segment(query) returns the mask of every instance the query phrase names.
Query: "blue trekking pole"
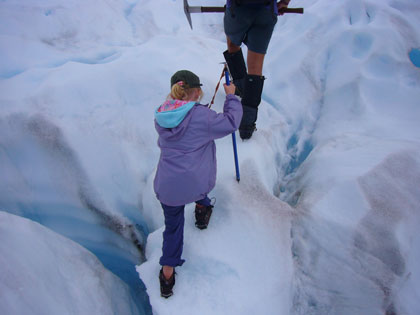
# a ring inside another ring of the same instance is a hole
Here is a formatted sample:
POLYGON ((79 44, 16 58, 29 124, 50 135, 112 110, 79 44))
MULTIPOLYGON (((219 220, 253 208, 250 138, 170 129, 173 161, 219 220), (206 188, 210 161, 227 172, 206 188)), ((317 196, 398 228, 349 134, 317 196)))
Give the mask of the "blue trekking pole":
MULTIPOLYGON (((240 179, 239 166, 238 159, 237 148, 235 132, 232 133, 232 137, 234 156, 235 165, 236 175, 236 179, 239 183, 240 179)), ((229 73, 228 70, 227 66, 225 66, 225 79, 226 85, 230 85, 229 73)))

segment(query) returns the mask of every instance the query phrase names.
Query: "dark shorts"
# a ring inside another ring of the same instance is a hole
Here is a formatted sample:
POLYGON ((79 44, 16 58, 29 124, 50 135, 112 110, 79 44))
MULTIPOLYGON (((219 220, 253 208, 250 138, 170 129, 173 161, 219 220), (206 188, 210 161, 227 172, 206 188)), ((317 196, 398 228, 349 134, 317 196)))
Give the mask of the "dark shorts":
POLYGON ((267 50, 275 25, 277 22, 277 16, 273 14, 273 11, 264 7, 259 8, 244 6, 234 6, 234 14, 232 17, 232 8, 227 8, 224 17, 224 25, 225 33, 232 43, 240 47, 243 42, 251 51, 258 53, 266 54, 267 50))

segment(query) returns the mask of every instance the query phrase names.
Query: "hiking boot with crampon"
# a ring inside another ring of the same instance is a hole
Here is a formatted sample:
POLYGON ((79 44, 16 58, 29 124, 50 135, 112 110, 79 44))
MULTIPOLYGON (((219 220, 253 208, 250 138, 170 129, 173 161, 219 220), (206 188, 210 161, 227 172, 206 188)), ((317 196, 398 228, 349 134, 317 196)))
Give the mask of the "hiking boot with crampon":
POLYGON ((243 116, 239 127, 239 131, 241 139, 245 140, 251 138, 252 134, 256 129, 256 124, 258 112, 258 107, 261 101, 261 94, 262 94, 265 77, 257 75, 247 75, 245 82, 244 89, 243 97, 241 101, 243 106, 243 116))
POLYGON ((163 267, 160 271, 159 275, 160 285, 161 296, 165 298, 168 298, 173 295, 173 290, 172 292, 173 287, 175 284, 175 268, 172 275, 169 279, 166 279, 163 273, 163 267))
POLYGON ((256 124, 258 108, 257 107, 253 107, 243 106, 243 115, 239 128, 239 133, 242 140, 246 140, 251 138, 253 133, 256 129, 256 124))
POLYGON ((209 223, 209 222, 212 212, 213 205, 206 206, 198 204, 196 204, 195 211, 195 216, 196 220, 195 224, 197 228, 202 229, 206 229, 209 223))

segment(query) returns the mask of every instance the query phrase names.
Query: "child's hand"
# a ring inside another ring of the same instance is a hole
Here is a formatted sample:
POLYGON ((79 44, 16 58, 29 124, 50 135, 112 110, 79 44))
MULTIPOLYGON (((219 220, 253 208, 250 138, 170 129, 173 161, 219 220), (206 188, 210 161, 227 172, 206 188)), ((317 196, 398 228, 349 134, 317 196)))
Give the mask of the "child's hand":
POLYGON ((229 84, 231 85, 226 85, 226 84, 225 82, 224 87, 225 91, 227 95, 231 94, 235 94, 235 90, 236 88, 234 84, 232 83, 229 84))

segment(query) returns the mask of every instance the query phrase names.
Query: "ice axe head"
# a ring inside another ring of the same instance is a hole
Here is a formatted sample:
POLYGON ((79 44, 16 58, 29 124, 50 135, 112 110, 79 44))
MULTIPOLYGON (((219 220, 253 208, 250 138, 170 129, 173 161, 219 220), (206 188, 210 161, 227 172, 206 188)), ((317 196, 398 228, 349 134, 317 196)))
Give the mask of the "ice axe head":
POLYGON ((184 0, 184 11, 187 19, 191 28, 192 29, 193 29, 192 24, 191 16, 190 12, 190 8, 188 2, 188 0, 184 0))

